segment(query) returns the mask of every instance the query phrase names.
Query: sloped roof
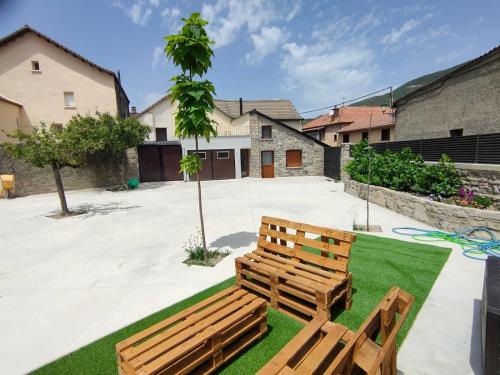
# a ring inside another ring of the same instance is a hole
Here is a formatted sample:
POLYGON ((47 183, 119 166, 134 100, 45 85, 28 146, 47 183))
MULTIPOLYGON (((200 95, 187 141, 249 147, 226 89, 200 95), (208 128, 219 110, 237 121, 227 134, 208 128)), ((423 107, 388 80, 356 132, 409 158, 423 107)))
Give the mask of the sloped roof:
MULTIPOLYGON (((281 99, 277 100, 243 100, 243 114, 251 111, 255 109, 261 113, 278 120, 301 120, 302 118, 293 105, 290 100, 284 100, 281 99)), ((239 100, 214 100, 215 106, 230 117, 234 119, 235 118, 240 117, 240 104, 239 100)))
POLYGON ((34 34, 66 52, 71 55, 77 58, 93 67, 98 70, 113 76, 116 83, 123 93, 128 98, 116 74, 112 71, 102 67, 96 64, 77 53, 73 51, 54 40, 50 38, 44 34, 34 29, 27 25, 26 25, 14 32, 0 39, 0 47, 10 42, 11 42, 29 32, 34 34))
POLYGON ((433 88, 433 86, 437 85, 451 78, 459 75, 465 72, 470 68, 471 68, 496 54, 500 57, 500 45, 482 55, 465 63, 460 65, 446 74, 437 79, 432 81, 402 97, 395 101, 394 104, 396 106, 400 104, 410 98, 418 95, 428 90, 433 88))
POLYGON ((314 130, 333 125, 346 125, 338 132, 346 132, 367 129, 370 127, 370 115, 371 117, 371 127, 390 126, 394 125, 393 110, 387 108, 385 112, 383 112, 381 106, 345 106, 339 108, 339 115, 322 115, 307 124, 303 127, 303 131, 314 130))
POLYGON ((2 95, 0 95, 0 101, 1 101, 20 107, 22 107, 22 104, 13 100, 2 95))
POLYGON ((330 147, 329 145, 313 137, 306 133, 300 131, 291 126, 288 125, 280 121, 254 109, 254 110, 250 111, 249 114, 255 114, 264 118, 274 123, 290 130, 302 136, 303 137, 313 141, 318 144, 324 147, 330 147))

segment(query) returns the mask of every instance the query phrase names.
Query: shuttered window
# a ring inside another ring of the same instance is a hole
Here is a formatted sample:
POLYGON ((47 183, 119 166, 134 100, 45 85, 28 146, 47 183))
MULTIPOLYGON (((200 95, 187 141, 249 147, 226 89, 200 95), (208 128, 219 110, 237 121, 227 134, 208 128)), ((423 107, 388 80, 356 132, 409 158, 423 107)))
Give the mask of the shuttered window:
POLYGON ((286 167, 289 168, 298 167, 302 167, 302 151, 300 150, 287 150, 286 153, 286 167))

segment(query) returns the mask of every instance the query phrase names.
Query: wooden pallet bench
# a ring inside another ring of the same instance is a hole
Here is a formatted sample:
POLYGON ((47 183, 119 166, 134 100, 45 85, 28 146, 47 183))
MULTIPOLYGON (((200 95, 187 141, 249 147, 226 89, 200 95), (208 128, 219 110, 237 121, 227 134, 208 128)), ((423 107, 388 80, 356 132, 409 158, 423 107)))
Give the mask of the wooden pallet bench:
POLYGON ((266 301, 236 287, 231 287, 119 343, 116 346, 119 373, 123 375, 136 374, 209 374, 228 361, 245 348, 265 334, 267 330, 267 320, 266 301))
POLYGON ((259 295, 267 300, 272 307, 301 321, 308 322, 318 315, 328 321, 331 316, 331 306, 338 301, 342 301, 348 310, 351 306, 352 275, 348 270, 349 255, 356 236, 352 233, 264 216, 261 224, 256 250, 236 259, 236 273, 237 285, 259 295), (304 250, 304 245, 319 250, 319 255, 304 250))
POLYGON ((352 332, 342 325, 316 318, 307 325, 274 357, 259 371, 257 375, 290 374, 329 374, 342 375, 346 374, 391 375, 396 375, 396 337, 414 301, 414 297, 394 286, 356 332, 352 332), (375 342, 380 334, 381 345, 375 342))

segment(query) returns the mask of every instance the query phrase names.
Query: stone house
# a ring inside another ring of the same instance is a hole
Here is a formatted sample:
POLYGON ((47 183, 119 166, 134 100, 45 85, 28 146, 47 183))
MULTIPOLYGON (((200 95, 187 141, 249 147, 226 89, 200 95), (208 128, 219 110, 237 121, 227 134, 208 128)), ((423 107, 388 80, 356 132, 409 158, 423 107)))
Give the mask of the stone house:
MULTIPOLYGON (((121 83, 119 75, 94 63, 29 26, 24 27, 0 39, 0 143, 8 140, 6 134, 18 129, 29 131, 39 126, 42 121, 49 125, 63 127, 74 114, 83 113, 107 112, 125 117, 129 115, 129 101, 121 83)), ((116 165, 110 161, 101 160, 84 168, 63 168, 62 173, 63 182, 68 189, 80 189, 115 184, 130 176, 137 176, 136 153, 131 151, 124 165, 116 165)), ((19 161, 12 160, 2 153, 0 159, 0 172, 10 172, 14 170, 17 182, 16 190, 19 195, 56 191, 51 170, 34 168, 19 161)))
MULTIPOLYGON (((319 142, 300 132, 303 120, 289 100, 215 100, 215 107, 211 117, 217 123, 216 127, 218 135, 208 142, 204 139, 199 139, 199 155, 203 161, 203 167, 200 175, 202 180, 239 178, 251 176, 262 177, 262 170, 260 145, 264 144, 270 147, 264 155, 267 162, 277 168, 268 176, 306 175, 323 173, 323 165, 316 164, 320 156, 311 157, 309 147, 316 149, 319 142), (257 118, 267 121, 272 129, 270 138, 257 136, 257 118), (288 158, 295 158, 293 162, 289 160, 288 168, 282 166, 286 161, 286 154, 283 147, 295 145, 288 154, 288 158), (275 152, 269 162, 271 151, 275 152)), ((195 139, 179 139, 175 134, 175 118, 176 106, 167 95, 136 115, 141 121, 151 126, 152 131, 145 143, 138 148, 140 174, 143 181, 188 180, 189 176, 179 173, 179 161, 183 155, 195 152, 195 139)), ((263 168, 269 172, 270 168, 263 168)))
POLYGON ((331 110, 329 114, 322 115, 304 125, 302 131, 322 141, 331 146, 335 147, 347 143, 356 143, 363 139, 367 139, 371 143, 389 142, 394 140, 394 123, 393 112, 390 108, 386 108, 378 106, 342 106, 342 107, 331 110))
POLYGON ((500 79, 500 45, 485 54, 468 62, 463 64, 440 78, 418 89, 399 99, 395 102, 396 112, 396 125, 395 140, 400 141, 494 133, 500 132, 500 79))

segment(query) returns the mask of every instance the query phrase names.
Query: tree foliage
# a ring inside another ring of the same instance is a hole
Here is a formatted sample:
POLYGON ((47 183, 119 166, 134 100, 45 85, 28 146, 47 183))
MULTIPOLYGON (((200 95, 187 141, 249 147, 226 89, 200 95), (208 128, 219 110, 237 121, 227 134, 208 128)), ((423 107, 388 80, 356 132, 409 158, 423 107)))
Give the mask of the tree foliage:
POLYGON ((419 194, 432 194, 446 197, 456 194, 458 188, 463 184, 453 162, 447 155, 443 155, 437 164, 427 165, 420 155, 413 154, 410 148, 405 148, 400 152, 393 152, 388 150, 381 154, 376 153, 365 140, 353 146, 352 151, 353 160, 345 167, 345 171, 357 182, 368 183, 368 168, 371 164, 370 182, 374 185, 386 187, 394 190, 411 192, 419 194))
POLYGON ((213 54, 211 47, 212 42, 209 38, 204 27, 208 23, 201 18, 199 13, 194 13, 188 18, 183 18, 184 24, 179 33, 165 37, 166 42, 165 53, 172 62, 182 70, 181 74, 174 76, 171 80, 174 84, 169 91, 172 101, 177 102, 177 112, 175 116, 176 134, 179 138, 194 137, 196 153, 184 156, 180 162, 180 169, 191 175, 195 174, 197 178, 199 212, 204 256, 207 261, 209 253, 206 244, 201 194, 201 188, 199 172, 203 166, 198 154, 198 137, 204 137, 208 143, 211 136, 217 136, 215 122, 209 117, 214 108, 213 96, 215 92, 213 84, 207 80, 202 80, 202 76, 207 73, 211 65, 211 58, 213 54), (194 80, 197 75, 200 80, 194 80))

